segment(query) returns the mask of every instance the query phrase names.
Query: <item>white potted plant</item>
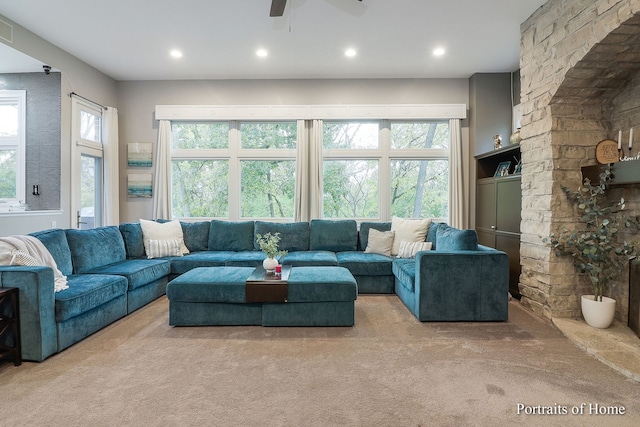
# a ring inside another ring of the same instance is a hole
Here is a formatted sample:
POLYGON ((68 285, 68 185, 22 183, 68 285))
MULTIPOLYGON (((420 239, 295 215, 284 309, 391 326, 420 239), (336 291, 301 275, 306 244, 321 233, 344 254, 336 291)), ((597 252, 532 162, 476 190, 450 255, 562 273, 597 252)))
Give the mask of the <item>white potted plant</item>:
POLYGON ((287 254, 288 251, 279 250, 278 245, 280 241, 280 233, 277 232, 273 234, 269 232, 262 235, 257 233, 256 238, 257 242, 261 250, 266 256, 266 258, 263 262, 263 268, 269 273, 274 271, 276 266, 279 264, 279 259, 287 254))
POLYGON ((599 328, 608 328, 612 322, 615 314, 615 299, 603 296, 604 291, 619 275, 629 261, 635 264, 640 263, 640 249, 637 242, 619 242, 618 232, 623 228, 639 229, 638 217, 633 217, 624 212, 624 198, 617 202, 610 202, 606 197, 606 189, 612 178, 610 168, 606 166, 600 176, 600 184, 594 185, 585 177, 583 185, 575 191, 562 187, 568 199, 577 208, 582 224, 570 231, 565 228, 557 235, 553 233, 543 240, 553 248, 557 256, 571 256, 575 269, 589 277, 594 295, 582 295, 581 300, 582 311, 586 322, 591 326, 599 328))

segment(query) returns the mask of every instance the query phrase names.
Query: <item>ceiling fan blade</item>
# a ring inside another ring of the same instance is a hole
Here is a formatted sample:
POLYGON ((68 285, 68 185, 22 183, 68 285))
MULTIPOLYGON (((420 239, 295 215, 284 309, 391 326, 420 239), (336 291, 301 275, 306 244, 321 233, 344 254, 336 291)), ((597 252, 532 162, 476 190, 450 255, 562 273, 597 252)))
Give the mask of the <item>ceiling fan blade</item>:
POLYGON ((270 17, 279 17, 283 16, 283 15, 287 0, 272 0, 270 12, 270 17))

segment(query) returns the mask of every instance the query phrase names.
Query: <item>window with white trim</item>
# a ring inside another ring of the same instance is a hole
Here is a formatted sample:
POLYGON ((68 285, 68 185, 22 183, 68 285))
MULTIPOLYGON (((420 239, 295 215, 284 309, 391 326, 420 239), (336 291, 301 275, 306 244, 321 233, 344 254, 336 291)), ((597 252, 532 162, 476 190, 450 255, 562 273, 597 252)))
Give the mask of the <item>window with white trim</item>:
POLYGON ((297 122, 252 122, 244 121, 200 122, 174 121, 172 125, 172 213, 175 218, 215 218, 292 219, 294 212, 297 130, 297 122))
POLYGON ((10 210, 10 206, 25 200, 25 185, 26 105, 26 90, 0 90, 0 210, 10 210))
POLYGON ((391 216, 440 218, 444 220, 448 219, 449 187, 449 128, 448 121, 324 121, 323 126, 323 217, 328 218, 352 218, 362 220, 387 218, 391 216))

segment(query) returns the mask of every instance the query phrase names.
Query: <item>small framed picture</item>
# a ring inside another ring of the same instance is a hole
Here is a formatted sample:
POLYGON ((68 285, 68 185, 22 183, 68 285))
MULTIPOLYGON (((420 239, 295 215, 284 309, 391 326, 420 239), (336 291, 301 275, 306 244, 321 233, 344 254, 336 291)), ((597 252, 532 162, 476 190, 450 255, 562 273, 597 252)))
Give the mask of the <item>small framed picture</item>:
POLYGON ((501 177, 508 176, 509 174, 509 170, 511 165, 511 161, 500 162, 495 172, 494 177, 501 177))
POLYGON ((134 142, 128 144, 127 149, 127 165, 130 167, 152 167, 152 144, 143 142, 134 142))
POLYGON ((522 171, 522 160, 515 165, 514 174, 520 174, 522 171))

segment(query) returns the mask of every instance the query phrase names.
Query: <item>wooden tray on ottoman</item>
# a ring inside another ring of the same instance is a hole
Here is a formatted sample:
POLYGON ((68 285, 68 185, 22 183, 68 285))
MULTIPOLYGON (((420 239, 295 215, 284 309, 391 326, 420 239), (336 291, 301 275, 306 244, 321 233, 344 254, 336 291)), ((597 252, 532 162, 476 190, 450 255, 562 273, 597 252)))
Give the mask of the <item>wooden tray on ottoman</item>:
POLYGON ((282 266, 282 272, 278 275, 271 273, 267 273, 265 269, 261 266, 256 268, 252 274, 247 278, 245 288, 246 295, 245 296, 247 303, 271 302, 279 303, 283 303, 287 302, 288 296, 288 280, 291 270, 291 266, 282 266))

